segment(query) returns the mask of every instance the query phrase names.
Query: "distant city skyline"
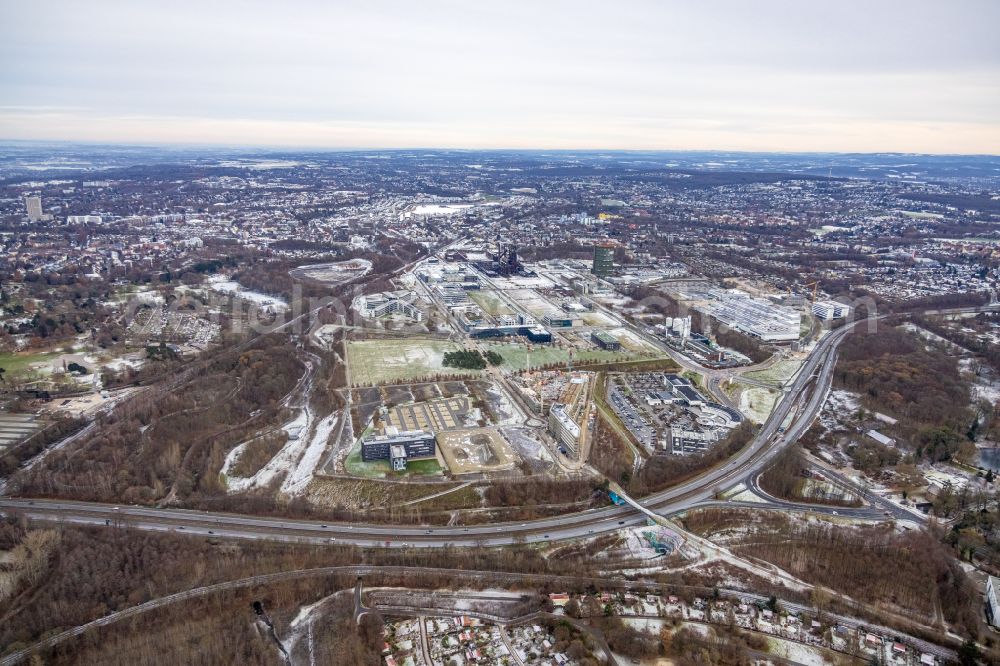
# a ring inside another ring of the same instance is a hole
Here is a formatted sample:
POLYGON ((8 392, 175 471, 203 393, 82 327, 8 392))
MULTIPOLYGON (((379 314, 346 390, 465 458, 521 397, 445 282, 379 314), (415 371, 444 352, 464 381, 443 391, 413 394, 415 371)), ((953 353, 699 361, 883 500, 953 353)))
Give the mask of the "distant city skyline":
POLYGON ((1000 3, 983 0, 816 4, 799 2, 621 3, 572 2, 472 4, 455 2, 301 3, 234 2, 150 4, 49 1, 22 3, 4 0, 0 41, 0 139, 168 144, 211 144, 301 148, 458 148, 789 151, 1000 154, 1000 48, 993 32, 1000 23, 1000 3))

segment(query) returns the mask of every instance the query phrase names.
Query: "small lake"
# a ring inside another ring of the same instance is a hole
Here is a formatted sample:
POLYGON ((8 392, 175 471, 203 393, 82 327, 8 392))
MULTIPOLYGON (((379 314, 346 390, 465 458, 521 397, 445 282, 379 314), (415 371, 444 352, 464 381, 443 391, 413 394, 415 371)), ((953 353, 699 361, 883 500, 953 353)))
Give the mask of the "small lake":
POLYGON ((975 460, 975 464, 986 469, 991 469, 1000 473, 1000 448, 988 448, 986 449, 979 449, 975 460))

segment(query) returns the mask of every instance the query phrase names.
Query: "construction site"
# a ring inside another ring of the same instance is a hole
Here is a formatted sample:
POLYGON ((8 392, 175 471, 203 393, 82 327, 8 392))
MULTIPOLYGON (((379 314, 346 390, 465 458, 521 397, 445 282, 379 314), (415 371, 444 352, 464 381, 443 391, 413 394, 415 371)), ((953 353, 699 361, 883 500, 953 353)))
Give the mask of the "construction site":
POLYGON ((452 476, 495 473, 514 469, 520 459, 507 442, 495 428, 475 428, 471 429, 443 431, 437 434, 438 450, 452 476))

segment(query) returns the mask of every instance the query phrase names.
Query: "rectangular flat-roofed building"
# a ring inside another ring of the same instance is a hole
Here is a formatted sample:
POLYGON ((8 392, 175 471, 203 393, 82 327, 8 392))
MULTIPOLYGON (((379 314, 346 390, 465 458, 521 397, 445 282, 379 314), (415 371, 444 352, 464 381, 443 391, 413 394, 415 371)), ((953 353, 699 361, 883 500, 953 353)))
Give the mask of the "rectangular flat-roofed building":
POLYGON ((555 404, 551 406, 549 414, 549 430, 555 436, 559 443, 575 454, 578 446, 581 432, 580 426, 572 420, 565 410, 565 406, 561 404, 555 404))
POLYGON ((727 290, 713 289, 708 292, 712 301, 703 309, 724 324, 746 334, 768 342, 784 342, 796 340, 800 337, 801 313, 789 307, 776 305, 764 299, 754 298, 738 290, 727 290))
POLYGON ((361 452, 363 461, 368 462, 379 460, 389 460, 401 457, 408 459, 430 458, 436 456, 436 446, 434 434, 423 431, 405 431, 395 434, 370 437, 362 441, 361 452), (394 453, 403 455, 393 455, 394 453))
POLYGON ((591 340, 600 347, 605 350, 612 351, 619 351, 621 348, 621 344, 617 338, 603 331, 599 331, 591 333, 591 340))
POLYGON ((850 315, 851 310, 850 306, 834 301, 817 301, 812 304, 812 311, 815 316, 822 320, 831 320, 845 318, 850 315))
POLYGON ((1000 578, 993 576, 989 576, 986 588, 986 616, 991 625, 995 627, 1000 627, 1000 588, 1000 578))

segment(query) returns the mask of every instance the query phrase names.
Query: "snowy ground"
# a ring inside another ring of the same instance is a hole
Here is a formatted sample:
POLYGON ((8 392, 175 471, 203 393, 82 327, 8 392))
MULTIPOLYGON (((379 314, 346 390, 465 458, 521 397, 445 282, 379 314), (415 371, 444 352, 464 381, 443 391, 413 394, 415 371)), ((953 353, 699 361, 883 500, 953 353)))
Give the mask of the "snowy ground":
POLYGON ((339 591, 312 604, 301 607, 295 618, 291 621, 287 636, 282 639, 282 643, 289 655, 293 654, 293 650, 302 638, 307 639, 306 650, 309 666, 315 666, 316 662, 313 646, 313 625, 316 619, 317 611, 321 606, 339 595, 344 595, 348 592, 339 591))
POLYGON ((509 396, 504 388, 493 382, 485 392, 487 399, 491 408, 497 416, 497 425, 501 426, 522 425, 528 418, 518 409, 509 396))
POLYGON ((768 637, 769 652, 777 656, 788 660, 794 663, 806 666, 823 666, 830 663, 825 658, 822 652, 815 648, 796 642, 774 637, 768 637))
POLYGON ((766 504, 767 500, 763 499, 747 489, 746 485, 741 483, 734 487, 732 494, 728 494, 725 498, 726 499, 738 502, 747 502, 762 503, 766 504))
MULTIPOLYGON (((307 441, 307 435, 312 418, 310 410, 306 408, 299 411, 294 418, 284 424, 282 428, 288 436, 286 444, 273 458, 251 477, 233 477, 227 476, 227 486, 229 493, 239 492, 254 488, 265 487, 269 484, 280 474, 289 472, 301 456, 307 441)), ((233 449, 227 457, 223 469, 224 475, 231 467, 240 454, 235 452, 246 447, 247 442, 233 449)))
POLYGON ((832 390, 829 395, 822 409, 819 419, 826 430, 835 430, 845 418, 856 414, 861 406, 859 394, 841 390, 832 390))
POLYGON ((299 494, 304 492, 318 466, 339 419, 338 413, 333 413, 318 422, 301 457, 298 462, 285 478, 281 488, 282 492, 286 494, 299 494))
POLYGON ((1000 382, 995 381, 990 377, 984 373, 977 375, 973 372, 973 367, 975 363, 975 359, 968 357, 959 360, 958 364, 961 371, 967 373, 971 376, 973 399, 978 400, 986 400, 994 404, 1000 401, 1000 382))
POLYGON ((320 361, 314 357, 305 359, 306 371, 301 381, 285 400, 284 406, 295 410, 295 416, 280 427, 286 433, 286 443, 270 461, 251 477, 240 477, 228 476, 229 471, 252 439, 231 449, 224 462, 222 472, 226 477, 228 492, 233 493, 267 486, 280 476, 284 475, 281 491, 290 495, 304 492, 319 464, 340 417, 336 412, 319 419, 313 411, 308 400, 311 390, 314 371, 320 361))
POLYGON ((222 276, 212 276, 207 281, 212 290, 219 292, 232 295, 243 300, 249 301, 261 307, 269 308, 277 312, 288 310, 288 304, 281 299, 257 292, 248 290, 244 288, 238 282, 227 280, 222 276))
POLYGON ((780 392, 774 390, 755 387, 746 389, 741 392, 739 410, 753 423, 760 424, 764 422, 773 410, 777 401, 780 396, 780 392))
POLYGON ((535 438, 533 429, 526 427, 517 426, 500 428, 504 437, 521 457, 528 462, 534 471, 544 471, 550 469, 554 463, 551 456, 545 446, 535 438))

